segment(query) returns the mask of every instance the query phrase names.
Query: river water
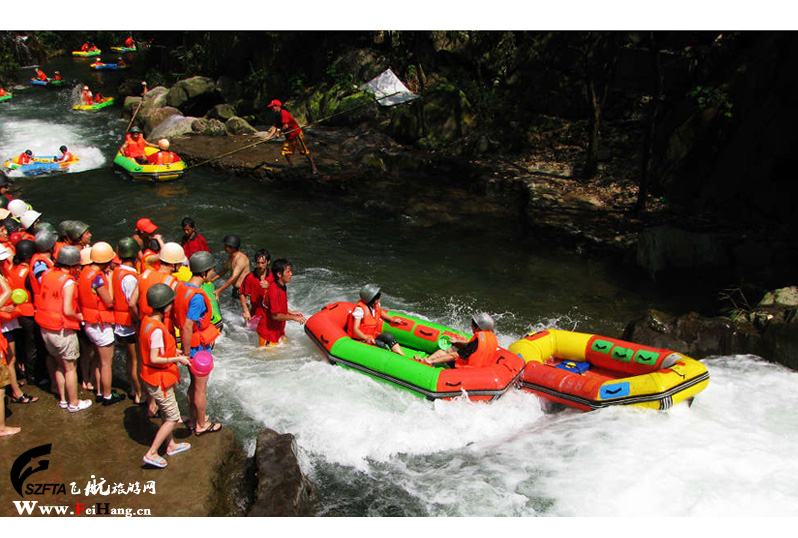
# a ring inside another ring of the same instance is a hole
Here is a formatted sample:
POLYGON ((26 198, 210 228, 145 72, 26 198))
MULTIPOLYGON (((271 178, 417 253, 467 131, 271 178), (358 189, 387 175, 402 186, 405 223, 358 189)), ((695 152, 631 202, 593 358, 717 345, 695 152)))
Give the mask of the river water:
MULTIPOLYGON (((665 413, 618 407, 589 413, 567 411, 545 415, 534 395, 514 390, 490 405, 466 401, 430 402, 359 374, 326 364, 298 324, 288 323, 286 345, 258 350, 256 334, 245 329, 237 307, 226 293, 221 306, 227 324, 215 350, 216 366, 209 383, 209 409, 214 419, 235 431, 251 455, 258 432, 265 427, 295 434, 301 466, 318 488, 320 514, 342 516, 798 516, 798 465, 793 455, 798 436, 795 410, 798 374, 748 355, 707 359, 712 381, 691 406, 678 406, 665 413)), ((534 247, 516 240, 502 223, 489 222, 465 238, 454 226, 430 229, 408 219, 391 220, 320 195, 276 191, 251 180, 227 176, 205 168, 192 169, 181 181, 155 186, 136 182, 115 173, 110 165, 126 124, 117 105, 94 114, 70 111, 77 90, 52 91, 20 85, 13 100, 0 104, 0 156, 4 160, 29 148, 40 154, 53 154, 62 143, 82 159, 68 175, 16 179, 24 198, 50 222, 79 218, 91 224, 95 240, 114 242, 132 232, 135 221, 145 215, 158 224, 167 240, 179 240, 181 218, 193 216, 220 264, 225 260, 220 240, 228 233, 240 234, 246 254, 262 248, 293 261, 295 278, 289 286, 289 306, 310 315, 331 301, 354 299, 363 282, 381 283, 384 305, 466 330, 472 309, 483 309, 495 314, 500 344, 508 345, 529 331, 552 327, 618 336, 627 322, 648 308, 679 309, 685 298, 636 279, 613 266, 554 248, 534 247)), ((86 62, 65 57, 45 70, 59 69, 79 85, 85 80, 112 97, 122 73, 90 73, 86 62)))

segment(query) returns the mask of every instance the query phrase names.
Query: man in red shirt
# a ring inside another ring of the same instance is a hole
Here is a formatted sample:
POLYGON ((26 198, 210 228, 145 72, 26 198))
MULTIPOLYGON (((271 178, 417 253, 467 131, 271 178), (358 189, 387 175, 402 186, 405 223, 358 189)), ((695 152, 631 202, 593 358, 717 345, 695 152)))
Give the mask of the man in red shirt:
POLYGON ((272 272, 274 276, 274 283, 269 286, 263 301, 265 315, 261 317, 257 330, 259 337, 259 346, 265 346, 279 343, 285 338, 285 324, 288 320, 304 324, 306 319, 301 312, 289 310, 287 302, 287 285, 292 279, 292 265, 287 259, 277 259, 272 266, 272 272))
POLYGON ((272 100, 267 107, 271 109, 276 116, 276 121, 267 133, 264 140, 268 140, 276 136, 279 132, 285 135, 286 139, 283 145, 281 153, 286 159, 289 166, 293 166, 291 157, 295 152, 306 156, 312 168, 312 174, 317 174, 317 170, 309 150, 306 144, 304 133, 292 115, 286 110, 282 108, 282 103, 277 100, 272 100))
POLYGON ((191 218, 187 217, 182 220, 181 225, 184 234, 181 240, 181 244, 184 250, 186 257, 190 259, 195 252, 204 251, 211 252, 204 237, 197 232, 195 221, 191 218))

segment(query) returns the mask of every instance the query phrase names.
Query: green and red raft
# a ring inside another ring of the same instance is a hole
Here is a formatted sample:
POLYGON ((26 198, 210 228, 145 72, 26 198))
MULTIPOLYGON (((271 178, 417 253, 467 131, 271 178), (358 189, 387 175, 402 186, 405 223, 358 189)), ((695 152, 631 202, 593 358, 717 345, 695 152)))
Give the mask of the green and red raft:
POLYGON ((346 331, 346 323, 356 304, 342 301, 326 305, 305 323, 305 332, 319 347, 331 363, 356 370, 379 380, 385 381, 429 399, 450 399, 466 395, 473 401, 487 401, 497 399, 516 384, 524 368, 524 360, 503 348, 497 348, 492 363, 487 366, 474 368, 468 367, 449 368, 429 365, 413 359, 426 357, 438 349, 440 337, 457 335, 467 337, 471 336, 454 329, 405 314, 392 311, 387 312, 400 321, 392 325, 384 324, 383 331, 394 335, 405 353, 404 357, 396 353, 350 338, 346 331))

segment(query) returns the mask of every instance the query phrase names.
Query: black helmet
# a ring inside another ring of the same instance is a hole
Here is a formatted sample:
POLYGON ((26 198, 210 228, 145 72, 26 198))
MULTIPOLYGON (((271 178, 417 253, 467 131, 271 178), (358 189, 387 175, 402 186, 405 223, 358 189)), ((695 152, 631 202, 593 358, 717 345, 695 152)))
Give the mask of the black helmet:
POLYGON ((9 216, 2 221, 2 223, 6 228, 9 235, 19 230, 20 226, 19 222, 15 219, 13 217, 9 216))
POLYGON ((154 309, 160 309, 172 303, 175 297, 175 293, 168 284, 158 283, 150 287, 146 295, 148 305, 154 309))
POLYGON ((492 317, 488 314, 484 312, 480 312, 472 315, 472 324, 481 330, 485 331, 489 331, 493 329, 494 325, 494 321, 492 317))
POLYGON ((68 238, 68 229, 73 225, 75 221, 71 220, 65 220, 60 222, 57 226, 57 233, 60 239, 64 240, 68 238))
POLYGON ((18 242, 15 247, 16 251, 15 255, 18 261, 27 261, 35 254, 37 250, 34 241, 23 239, 18 242))
POLYGON ((140 250, 139 244, 131 237, 124 237, 118 241, 117 246, 117 253, 121 259, 130 259, 135 258, 140 250))
POLYGON ((198 275, 212 269, 215 265, 213 257, 211 253, 206 251, 199 251, 194 253, 189 260, 189 267, 193 275, 198 275))
POLYGON ((232 234, 227 234, 223 239, 223 244, 232 248, 239 249, 241 244, 241 241, 238 235, 232 234))
POLYGON ((62 153, 64 153, 68 151, 68 149, 66 145, 62 145, 59 149, 62 153))
POLYGON ((364 303, 369 304, 381 293, 381 288, 375 284, 367 284, 361 288, 360 293, 360 298, 364 303))
POLYGON ((66 245, 59 250, 56 262, 61 265, 70 267, 80 265, 80 251, 76 246, 66 245))
POLYGON ((36 248, 38 252, 46 252, 51 250, 54 246, 56 242, 57 238, 56 234, 46 230, 41 230, 36 233, 34 239, 34 243, 36 248))

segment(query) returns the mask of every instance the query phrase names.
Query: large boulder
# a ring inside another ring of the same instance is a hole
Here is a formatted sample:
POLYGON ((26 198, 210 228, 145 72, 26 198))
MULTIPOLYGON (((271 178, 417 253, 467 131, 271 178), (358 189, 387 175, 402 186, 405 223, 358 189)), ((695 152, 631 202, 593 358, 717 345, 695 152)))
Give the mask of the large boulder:
POLYGON ((237 116, 233 116, 225 122, 225 126, 227 130, 230 134, 236 135, 245 134, 253 134, 259 131, 250 125, 246 120, 237 116))
POLYGON ((224 123, 225 122, 236 115, 236 110, 234 106, 226 103, 218 104, 211 108, 207 115, 207 119, 215 119, 219 120, 224 123))
POLYGON ((166 105, 180 109, 185 115, 203 116, 215 105, 223 102, 223 98, 212 78, 197 76, 179 81, 169 89, 166 99, 166 105))
POLYGON ((224 136, 228 133, 224 123, 216 119, 210 119, 198 118, 192 124, 192 129, 194 133, 207 136, 224 136))
POLYGON ((247 515, 258 517, 272 517, 279 516, 292 517, 313 515, 314 490, 312 485, 302 472, 296 457, 294 436, 290 434, 280 434, 270 429, 264 429, 257 438, 255 458, 257 469, 258 482, 254 502, 247 515))
POLYGON ((193 125, 197 118, 188 116, 188 117, 176 115, 170 117, 156 127, 149 135, 150 141, 162 138, 170 138, 194 132, 193 125))
POLYGON ((149 111, 148 115, 142 115, 139 120, 143 121, 143 127, 145 135, 149 137, 151 132, 155 130, 160 125, 170 120, 174 117, 183 117, 183 114, 178 109, 171 107, 162 107, 149 111))

